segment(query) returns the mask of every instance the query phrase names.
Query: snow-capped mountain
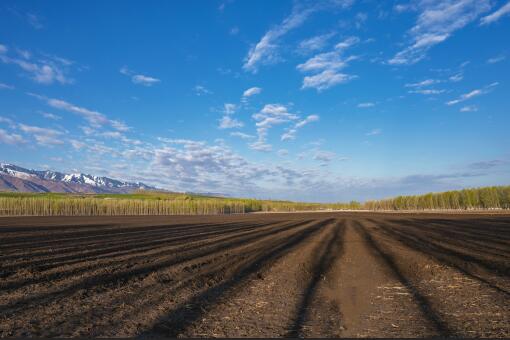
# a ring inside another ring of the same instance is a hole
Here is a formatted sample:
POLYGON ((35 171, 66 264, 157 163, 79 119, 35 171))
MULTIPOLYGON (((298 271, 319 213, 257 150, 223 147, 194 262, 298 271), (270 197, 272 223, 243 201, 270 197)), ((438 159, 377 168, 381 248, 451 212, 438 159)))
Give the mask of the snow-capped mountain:
POLYGON ((110 178, 78 173, 69 174, 46 170, 44 171, 27 169, 11 164, 0 163, 0 190, 31 192, 71 192, 94 193, 126 193, 138 190, 156 190, 158 189, 139 182, 126 182, 110 178))

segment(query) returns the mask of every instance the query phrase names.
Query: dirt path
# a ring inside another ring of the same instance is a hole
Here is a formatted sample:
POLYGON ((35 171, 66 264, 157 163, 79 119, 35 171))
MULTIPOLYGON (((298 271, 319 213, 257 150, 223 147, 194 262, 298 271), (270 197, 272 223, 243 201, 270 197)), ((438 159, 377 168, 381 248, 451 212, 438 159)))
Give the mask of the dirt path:
POLYGON ((510 337, 510 216, 472 215, 325 213, 320 214, 282 214, 193 217, 80 218, 0 219, 0 336, 72 337, 77 336, 135 337, 150 338, 162 336, 183 337, 219 336, 224 337, 412 337, 435 336, 510 337))

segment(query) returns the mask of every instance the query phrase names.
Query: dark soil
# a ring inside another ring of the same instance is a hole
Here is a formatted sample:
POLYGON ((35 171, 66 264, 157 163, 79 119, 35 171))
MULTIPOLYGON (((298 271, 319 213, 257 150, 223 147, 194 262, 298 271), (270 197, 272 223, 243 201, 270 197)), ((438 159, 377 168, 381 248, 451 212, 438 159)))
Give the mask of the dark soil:
POLYGON ((421 337, 444 336, 483 337, 510 337, 510 216, 479 214, 298 213, 223 216, 113 217, 34 217, 0 218, 0 337, 162 337, 421 337))

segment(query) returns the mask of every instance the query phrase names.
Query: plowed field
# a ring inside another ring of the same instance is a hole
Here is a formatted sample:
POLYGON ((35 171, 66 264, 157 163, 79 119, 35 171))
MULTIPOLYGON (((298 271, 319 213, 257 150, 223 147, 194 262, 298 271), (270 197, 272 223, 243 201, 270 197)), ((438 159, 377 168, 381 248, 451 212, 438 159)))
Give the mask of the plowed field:
POLYGON ((0 336, 69 337, 79 336, 192 337, 210 336, 229 337, 412 337, 431 336, 510 337, 510 217, 506 215, 465 214, 297 213, 194 217, 118 217, 0 218, 0 336))

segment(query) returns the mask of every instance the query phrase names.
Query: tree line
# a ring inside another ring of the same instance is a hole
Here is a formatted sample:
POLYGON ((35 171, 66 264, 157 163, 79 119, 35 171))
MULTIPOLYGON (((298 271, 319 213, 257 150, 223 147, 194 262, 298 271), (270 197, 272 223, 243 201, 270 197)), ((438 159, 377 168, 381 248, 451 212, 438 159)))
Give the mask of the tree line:
POLYGON ((388 199, 367 201, 363 205, 365 209, 372 210, 478 210, 501 209, 510 209, 510 186, 494 186, 490 187, 475 188, 437 193, 428 193, 423 195, 405 196, 400 196, 388 199))
POLYGON ((307 203, 301 202, 227 198, 181 195, 150 194, 124 195, 110 195, 103 197, 81 195, 0 193, 0 216, 104 216, 127 215, 196 215, 227 214, 257 212, 287 212, 329 210, 464 210, 491 209, 510 209, 510 186, 495 186, 410 196, 400 196, 387 199, 367 201, 363 203, 352 201, 348 203, 307 203))

